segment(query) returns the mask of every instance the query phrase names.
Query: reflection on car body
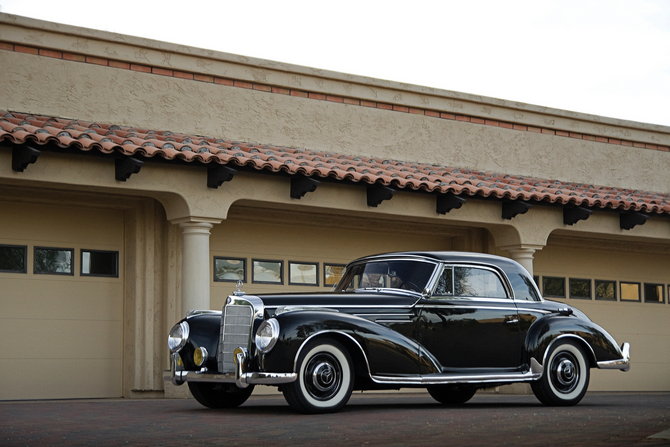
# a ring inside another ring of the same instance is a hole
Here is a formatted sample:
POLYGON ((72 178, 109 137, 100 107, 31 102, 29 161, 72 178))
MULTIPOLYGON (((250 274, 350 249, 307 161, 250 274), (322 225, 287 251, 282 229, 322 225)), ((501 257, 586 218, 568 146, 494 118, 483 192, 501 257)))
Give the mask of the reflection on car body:
POLYGON ((613 337, 574 307, 543 299, 528 272, 513 260, 492 255, 452 252, 406 252, 371 256, 355 260, 346 267, 339 283, 328 293, 296 293, 248 295, 239 290, 229 297, 222 311, 192 311, 170 331, 168 340, 172 355, 172 367, 163 376, 176 385, 187 383, 195 399, 211 408, 235 407, 245 402, 256 385, 278 386, 293 410, 308 413, 334 412, 346 404, 353 390, 399 389, 405 387, 426 388, 435 399, 444 404, 462 404, 471 398, 477 389, 518 382, 529 382, 538 400, 549 405, 577 405, 588 388, 591 368, 629 370, 629 344, 618 346, 613 337))

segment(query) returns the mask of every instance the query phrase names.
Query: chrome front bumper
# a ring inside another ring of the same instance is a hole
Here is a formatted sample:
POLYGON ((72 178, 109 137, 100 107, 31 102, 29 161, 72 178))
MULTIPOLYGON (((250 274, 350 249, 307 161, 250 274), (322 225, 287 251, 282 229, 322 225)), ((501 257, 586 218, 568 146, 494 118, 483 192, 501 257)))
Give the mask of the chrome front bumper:
POLYGON ((235 372, 222 373, 218 372, 200 371, 185 371, 177 369, 177 358, 178 354, 172 354, 171 365, 171 369, 163 371, 163 377, 164 381, 173 383, 175 385, 181 385, 186 382, 203 382, 226 383, 234 383, 240 388, 245 388, 249 385, 278 385, 295 381, 297 377, 297 373, 247 372, 246 367, 248 355, 245 349, 239 347, 235 352, 235 360, 236 368, 235 372))
POLYGON ((623 343, 621 347, 622 358, 617 360, 597 362, 597 367, 601 369, 618 369, 624 372, 630 370, 630 347, 629 343, 623 343))

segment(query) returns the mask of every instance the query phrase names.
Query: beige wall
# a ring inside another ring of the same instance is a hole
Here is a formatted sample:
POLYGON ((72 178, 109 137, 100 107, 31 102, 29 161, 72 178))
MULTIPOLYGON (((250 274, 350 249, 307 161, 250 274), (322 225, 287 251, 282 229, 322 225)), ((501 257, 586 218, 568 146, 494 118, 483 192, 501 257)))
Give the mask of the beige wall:
MULTIPOLYGON (((248 202, 244 205, 234 206, 228 219, 213 228, 210 243, 210 256, 234 257, 247 259, 247 284, 243 287, 246 293, 256 293, 286 291, 326 291, 331 288, 323 285, 323 263, 345 264, 358 257, 377 253, 412 250, 449 250, 453 248, 453 238, 473 240, 478 247, 483 246, 481 233, 456 227, 452 229, 418 225, 410 227, 394 226, 392 222, 377 218, 335 217, 325 214, 282 209, 264 209, 248 202), (253 284, 251 276, 251 259, 264 259, 284 261, 284 284, 280 286, 263 284, 253 284), (319 287, 288 285, 288 261, 319 263, 319 287)), ((211 308, 222 309, 226 297, 236 288, 234 283, 212 281, 211 308)))
MULTIPOLYGON (((161 76, 0 50, 0 73, 11 88, 0 90, 0 108, 30 113, 43 114, 151 129, 209 135, 231 139, 390 159, 437 164, 455 167, 652 191, 670 191, 670 179, 663 174, 662 165, 669 155, 664 152, 519 131, 344 104, 320 101, 247 89, 161 76), (28 78, 24 73, 37 73, 28 78)), ((582 122, 579 131, 592 126, 587 122, 582 122)), ((670 130, 661 136, 670 142, 670 130)))
POLYGON ((624 374, 615 372, 594 370, 590 390, 670 391, 670 324, 670 306, 667 295, 670 282, 670 251, 667 247, 651 244, 621 243, 617 241, 598 241, 560 236, 550 238, 548 246, 535 255, 535 275, 571 278, 609 280, 622 281, 657 283, 664 284, 665 303, 657 303, 586 300, 582 299, 549 299, 565 302, 582 310, 595 322, 610 332, 619 343, 627 342, 631 344, 631 370, 624 374))
MULTIPOLYGON (((501 218, 501 202, 469 199, 465 206, 444 216, 436 215, 435 196, 404 191, 375 209, 366 205, 364 185, 343 185, 326 182, 300 200, 289 199, 289 178, 242 172, 216 190, 207 189, 205 167, 148 163, 126 182, 115 181, 112 159, 46 152, 22 173, 11 171, 11 147, 0 145, 0 192, 14 208, 23 201, 33 204, 16 213, 0 213, 4 243, 17 243, 36 230, 47 243, 70 240, 121 246, 124 275, 115 281, 101 281, 110 288, 100 298, 123 297, 104 308, 116 332, 86 342, 115 345, 115 363, 121 355, 123 373, 106 376, 113 392, 128 396, 158 396, 163 387, 161 372, 167 366, 166 331, 181 317, 182 239, 180 227, 169 223, 180 218, 221 219, 210 233, 209 273, 213 256, 278 259, 342 263, 362 255, 392 250, 451 249, 510 254, 500 247, 536 247, 535 275, 570 276, 668 282, 670 230, 667 219, 652 216, 646 224, 627 231, 619 229, 618 213, 596 211, 590 219, 570 227, 563 225, 560 207, 538 206, 508 222, 501 218), (550 234, 581 239, 577 245, 553 237, 543 249, 550 234), (31 213, 46 210, 54 217, 46 221, 31 213), (96 237, 100 234, 114 236, 114 243, 96 237), (97 230, 101 224, 113 227, 113 231, 97 230)), ((666 172, 668 152, 508 129, 184 79, 29 54, 0 49, 0 109, 240 140, 521 175, 670 193, 670 178, 666 172)), ((259 83, 269 86, 466 115, 515 124, 670 146, 670 128, 622 121, 441 90, 352 76, 36 21, 0 14, 0 41, 127 63, 259 83)), ((630 374, 594 371, 593 389, 668 390, 667 329, 668 304, 660 305, 569 300, 623 341, 631 341, 634 364, 630 374)), ((30 283, 35 292, 16 294, 16 315, 40 306, 31 302, 50 290, 65 298, 66 283, 81 297, 92 294, 94 281, 38 278, 30 283)), ((233 284, 211 282, 211 308, 220 308, 233 284)), ((12 291, 23 290, 20 277, 0 276, 0 281, 12 281, 12 291)), ((80 309, 76 298, 62 306, 63 316, 80 309)), ((270 286, 246 284, 249 293, 277 290, 270 286)), ((34 322, 36 344, 44 336, 34 322)))

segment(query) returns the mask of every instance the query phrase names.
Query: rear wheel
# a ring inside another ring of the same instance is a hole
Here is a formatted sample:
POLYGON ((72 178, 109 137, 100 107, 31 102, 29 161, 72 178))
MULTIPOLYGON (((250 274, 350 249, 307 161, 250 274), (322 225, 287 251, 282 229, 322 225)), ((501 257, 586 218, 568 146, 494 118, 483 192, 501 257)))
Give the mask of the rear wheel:
POLYGON ((573 341, 567 341, 554 346, 548 354, 543 375, 540 379, 531 383, 531 387, 538 400, 547 405, 560 406, 569 406, 577 404, 584 396, 588 387, 590 376, 589 363, 581 347, 573 341))
POLYGON ((468 401, 473 397, 477 390, 475 387, 464 385, 438 385, 427 387, 428 392, 434 399, 443 404, 452 405, 458 405, 463 404, 468 401))
POLYGON ((234 408, 239 406, 247 400, 253 391, 254 386, 252 385, 242 389, 233 384, 222 384, 203 382, 188 382, 189 389, 196 400, 201 404, 209 408, 234 408))
POLYGON ((345 348, 335 340, 327 339, 311 341, 303 347, 297 363, 297 369, 298 377, 295 381, 283 387, 283 391, 286 401, 294 410, 304 413, 325 413, 338 411, 349 401, 353 387, 353 373, 351 357, 345 348))

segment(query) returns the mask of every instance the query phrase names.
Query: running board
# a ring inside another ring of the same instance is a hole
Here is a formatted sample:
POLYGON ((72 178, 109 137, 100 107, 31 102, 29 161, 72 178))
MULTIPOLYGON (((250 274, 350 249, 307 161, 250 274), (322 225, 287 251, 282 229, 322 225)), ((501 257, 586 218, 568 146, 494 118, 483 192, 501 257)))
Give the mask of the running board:
POLYGON ((422 376, 404 376, 400 377, 380 376, 373 375, 371 378, 375 383, 384 384, 413 385, 431 385, 461 383, 485 383, 524 382, 536 380, 542 377, 543 371, 543 366, 538 363, 535 358, 531 358, 529 371, 523 372, 500 373, 496 372, 490 373, 466 374, 445 373, 441 374, 433 374, 422 376))

